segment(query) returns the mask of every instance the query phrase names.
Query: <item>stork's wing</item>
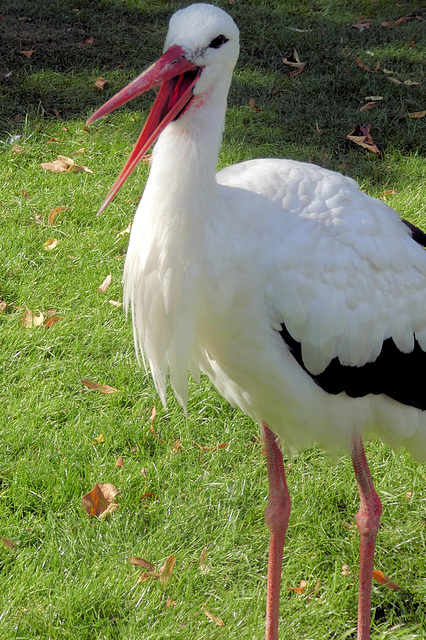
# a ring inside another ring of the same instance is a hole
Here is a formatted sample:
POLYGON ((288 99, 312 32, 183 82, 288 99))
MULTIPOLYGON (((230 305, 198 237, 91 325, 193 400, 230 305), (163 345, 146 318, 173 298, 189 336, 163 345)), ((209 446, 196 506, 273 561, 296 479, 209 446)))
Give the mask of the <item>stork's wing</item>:
POLYGON ((218 173, 218 182, 247 189, 281 206, 277 219, 262 223, 275 229, 274 241, 269 244, 269 275, 265 287, 266 304, 270 305, 273 324, 281 327, 281 336, 301 366, 329 393, 345 392, 353 396, 382 392, 401 402, 426 409, 426 395, 419 373, 426 364, 426 253, 422 247, 423 232, 403 223, 400 217, 383 202, 371 198, 361 192, 353 180, 313 165, 283 160, 259 160, 232 166, 218 173))

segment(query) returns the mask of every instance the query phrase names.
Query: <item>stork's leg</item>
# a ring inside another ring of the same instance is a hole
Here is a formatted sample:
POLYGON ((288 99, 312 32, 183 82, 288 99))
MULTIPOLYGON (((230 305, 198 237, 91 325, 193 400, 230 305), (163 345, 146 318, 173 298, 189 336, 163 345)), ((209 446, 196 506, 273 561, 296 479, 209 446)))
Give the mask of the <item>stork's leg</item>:
POLYGON ((370 640, 370 632, 372 576, 376 538, 379 527, 382 505, 374 487, 361 438, 357 436, 353 439, 352 450, 352 459, 360 497, 360 508, 355 518, 360 535, 360 560, 358 614, 358 629, 357 640, 370 640))
POLYGON ((266 640, 278 640, 278 622, 282 563, 284 542, 290 514, 291 502, 286 482, 282 454, 275 436, 264 423, 264 440, 267 463, 269 483, 269 501, 265 511, 265 520, 270 533, 267 591, 266 626, 266 640))

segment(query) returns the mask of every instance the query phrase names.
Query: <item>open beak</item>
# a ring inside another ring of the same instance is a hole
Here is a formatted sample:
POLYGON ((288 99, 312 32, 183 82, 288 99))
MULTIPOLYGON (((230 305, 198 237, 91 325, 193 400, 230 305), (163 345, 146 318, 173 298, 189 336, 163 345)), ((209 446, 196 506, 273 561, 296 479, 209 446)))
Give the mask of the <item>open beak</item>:
POLYGON ((177 45, 170 48, 150 67, 97 110, 88 120, 87 125, 110 113, 117 108, 153 87, 160 85, 160 89, 143 128, 135 145, 126 163, 121 172, 97 213, 98 217, 118 192, 144 155, 168 124, 179 116, 191 100, 193 96, 193 88, 202 70, 203 69, 186 60, 184 50, 177 45))

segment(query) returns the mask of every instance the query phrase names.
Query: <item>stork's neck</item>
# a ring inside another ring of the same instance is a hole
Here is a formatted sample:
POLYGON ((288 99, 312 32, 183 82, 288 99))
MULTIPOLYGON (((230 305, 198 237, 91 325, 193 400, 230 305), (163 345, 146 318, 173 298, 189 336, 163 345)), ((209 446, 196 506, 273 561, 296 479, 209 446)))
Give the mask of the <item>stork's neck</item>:
POLYGON ((217 187, 215 177, 219 150, 221 144, 226 106, 227 86, 223 82, 199 96, 195 96, 184 114, 177 120, 171 123, 160 136, 154 150, 149 179, 146 188, 160 205, 159 200, 168 200, 172 209, 171 214, 184 215, 195 211, 204 212, 208 201, 212 202, 217 187))

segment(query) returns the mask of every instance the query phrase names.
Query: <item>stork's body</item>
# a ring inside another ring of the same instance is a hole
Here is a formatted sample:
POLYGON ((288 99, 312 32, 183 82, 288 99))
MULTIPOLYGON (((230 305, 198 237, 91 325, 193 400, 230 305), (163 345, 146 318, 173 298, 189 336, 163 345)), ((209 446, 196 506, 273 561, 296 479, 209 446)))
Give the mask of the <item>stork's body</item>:
MULTIPOLYGON (((362 433, 375 433, 391 445, 403 444, 418 457, 426 457, 426 407, 417 369, 426 363, 426 252, 394 210, 360 192, 355 181, 313 165, 285 160, 255 160, 216 171, 228 90, 238 53, 238 30, 228 15, 211 5, 194 5, 173 15, 160 67, 166 75, 159 95, 160 107, 150 115, 154 124, 146 130, 106 202, 106 205, 133 169, 165 113, 174 115, 155 145, 149 178, 134 220, 124 271, 124 303, 131 308, 136 346, 150 366, 159 394, 165 403, 165 380, 168 373, 180 402, 186 406, 188 371, 196 378, 204 370, 223 396, 263 425, 272 495, 266 518, 271 535, 268 587, 267 640, 277 640, 280 561, 290 507, 281 456, 273 432, 281 442, 300 447, 316 441, 329 449, 345 448, 351 451, 362 503, 357 522, 361 537, 359 640, 369 639, 369 615, 372 561, 381 508, 371 480, 361 441, 362 433), (175 85, 166 89, 171 78, 179 77, 175 85), (174 76, 170 70, 173 65, 182 65, 174 76)), ((129 97, 110 100, 92 119, 103 116, 129 97)), ((145 82, 150 69, 137 80, 145 82)))

